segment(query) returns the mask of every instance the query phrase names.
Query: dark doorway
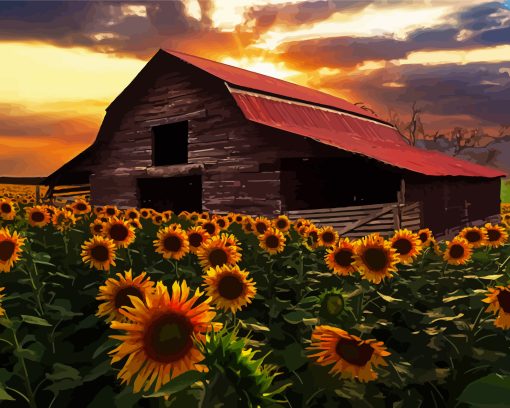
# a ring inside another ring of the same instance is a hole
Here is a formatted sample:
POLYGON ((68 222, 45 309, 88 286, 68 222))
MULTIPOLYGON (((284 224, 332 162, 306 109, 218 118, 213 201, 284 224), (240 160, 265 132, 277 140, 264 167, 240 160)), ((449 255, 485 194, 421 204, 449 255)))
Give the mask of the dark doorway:
POLYGON ((138 188, 140 204, 141 207, 152 208, 158 211, 172 210, 176 213, 186 210, 191 212, 193 211, 202 212, 202 184, 200 175, 191 176, 156 178, 138 179, 138 188))
POLYGON ((281 163, 281 192, 283 204, 286 210, 314 209, 353 206, 395 202, 400 185, 401 175, 372 160, 357 156, 347 157, 335 158, 283 159, 281 163))
POLYGON ((153 127, 153 165, 157 166, 179 164, 184 164, 188 162, 188 121, 184 121, 175 123, 153 127))

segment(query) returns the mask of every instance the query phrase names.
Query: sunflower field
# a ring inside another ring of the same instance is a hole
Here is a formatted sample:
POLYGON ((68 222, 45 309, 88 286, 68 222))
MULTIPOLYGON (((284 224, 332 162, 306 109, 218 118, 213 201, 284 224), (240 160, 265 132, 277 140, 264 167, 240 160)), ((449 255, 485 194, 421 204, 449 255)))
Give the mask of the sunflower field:
POLYGON ((502 224, 466 228, 450 241, 438 241, 428 228, 418 231, 400 230, 388 237, 375 233, 358 240, 341 237, 331 227, 320 227, 305 219, 290 221, 284 214, 273 219, 239 214, 191 213, 92 205, 81 199, 61 207, 7 196, 0 197, 0 401, 7 407, 389 407, 505 407, 510 399, 510 248, 508 241, 510 207, 502 206, 502 224))

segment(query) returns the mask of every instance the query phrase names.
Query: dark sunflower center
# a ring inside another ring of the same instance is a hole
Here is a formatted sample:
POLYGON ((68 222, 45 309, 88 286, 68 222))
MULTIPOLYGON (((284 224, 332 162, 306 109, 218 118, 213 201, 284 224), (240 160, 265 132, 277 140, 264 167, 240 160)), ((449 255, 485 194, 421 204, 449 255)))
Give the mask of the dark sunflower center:
POLYGON ((309 237, 314 241, 312 242, 317 242, 318 240, 318 233, 316 231, 312 231, 309 233, 309 237))
POLYGON ((282 229, 286 227, 287 225, 287 224, 286 220, 282 219, 279 219, 276 223, 276 224, 279 229, 282 229))
POLYGON ((123 241, 128 237, 129 231, 127 227, 121 224, 114 224, 110 229, 110 234, 111 238, 115 241, 123 241))
POLYGON ((226 252, 223 250, 218 248, 212 250, 209 255, 209 260, 210 264, 214 267, 223 265, 227 263, 228 259, 226 252))
POLYGON ((137 213, 133 211, 128 213, 128 217, 131 219, 136 219, 137 217, 137 213))
POLYGON ((263 234, 267 229, 267 225, 264 223, 260 222, 256 224, 256 229, 258 233, 263 234))
POLYGON ((130 295, 135 296, 142 300, 143 300, 143 294, 138 288, 131 286, 120 289, 115 296, 115 306, 118 310, 123 306, 133 307, 133 305, 130 298, 128 296, 130 295))
POLYGON ((277 236, 273 235, 269 235, 266 239, 265 241, 267 247, 273 249, 278 248, 280 242, 277 236))
POLYGON ((96 233, 100 233, 102 231, 103 227, 103 226, 99 224, 95 224, 94 226, 94 230, 96 233))
POLYGON ((395 241, 392 246, 396 249, 399 254, 404 255, 408 254, 412 249, 412 244, 408 239, 402 238, 395 241))
POLYGON ((146 211, 142 211, 141 214, 143 217, 147 217, 148 216, 148 212, 146 211))
POLYGON ((482 238, 479 232, 473 230, 468 232, 465 234, 465 238, 469 241, 468 242, 474 243, 480 241, 482 238))
POLYGON ((499 230, 495 229, 489 229, 487 230, 488 236, 488 240, 491 241, 498 241, 501 237, 501 233, 499 230))
POLYGON ((191 336, 193 331, 193 326, 187 317, 171 313, 159 317, 152 322, 149 326, 144 337, 144 350, 151 359, 159 362, 166 363, 177 361, 184 357, 193 346, 193 341, 191 336))
POLYGON ((462 257, 463 256, 465 251, 463 246, 458 244, 455 244, 451 246, 449 253, 451 258, 457 259, 462 257))
POLYGON ((345 249, 342 249, 336 253, 334 257, 336 263, 342 267, 346 267, 350 266, 353 261, 352 254, 353 253, 349 250, 345 249))
POLYGON ((44 214, 41 212, 37 211, 32 213, 31 217, 34 222, 42 222, 44 219, 44 214))
POLYGON ((253 230, 252 228, 252 224, 248 222, 248 223, 245 224, 245 227, 247 231, 251 231, 253 230))
POLYGON ((107 215, 112 216, 116 214, 116 213, 115 209, 111 208, 107 208, 106 210, 106 214, 109 214, 107 215))
POLYGON ((242 222, 243 218, 242 216, 237 216, 236 218, 236 222, 242 222))
POLYGON ((322 234, 322 240, 326 243, 331 243, 335 241, 335 236, 332 232, 328 231, 322 234))
POLYGON ((158 223, 161 223, 163 219, 162 220, 162 216, 159 216, 159 215, 155 217, 155 221, 158 223))
POLYGON ((426 233, 421 233, 420 235, 419 233, 419 238, 422 242, 423 243, 427 241, 428 239, 428 234, 426 233))
POLYGON ((234 276, 224 276, 220 281, 218 285, 218 291, 221 296, 229 300, 233 300, 239 298, 243 292, 244 286, 238 277, 234 276))
POLYGON ((226 224, 224 220, 223 219, 219 219, 216 221, 218 225, 222 228, 224 228, 226 224))
POLYGON ((109 258, 109 249, 102 245, 98 245, 98 246, 93 247, 90 252, 92 258, 100 262, 106 262, 109 258))
POLYGON ((176 252, 180 250, 182 246, 182 243, 180 238, 176 236, 172 235, 173 236, 169 236, 164 239, 163 244, 164 247, 167 251, 176 252))
POLYGON ((344 301, 342 296, 336 295, 330 295, 326 300, 325 304, 327 310, 330 315, 335 316, 336 316, 342 312, 344 308, 344 301))
POLYGON ((86 205, 82 203, 79 203, 76 205, 76 209, 79 211, 84 211, 88 208, 87 207, 86 205))
POLYGON ((210 223, 205 223, 203 226, 203 227, 208 233, 212 235, 214 234, 216 229, 214 224, 210 223))
POLYGON ((11 205, 7 203, 3 203, 1 206, 1 211, 4 213, 10 213, 12 208, 11 205))
POLYGON ((189 242, 191 246, 195 247, 199 247, 203 241, 202 235, 198 233, 193 233, 189 235, 189 242))
POLYGON ((506 290, 502 290, 497 296, 500 306, 503 310, 506 313, 510 313, 510 291, 506 290))
POLYGON ((373 348, 368 344, 364 343, 360 345, 359 342, 353 339, 347 339, 341 338, 338 342, 336 346, 336 351, 339 356, 344 360, 349 363, 360 367, 365 366, 370 360, 373 354, 373 348))
POLYGON ((384 268, 387 264, 388 260, 386 254, 382 249, 378 248, 369 248, 364 252, 363 259, 365 263, 370 269, 375 270, 380 270, 384 268))
POLYGON ((15 249, 15 245, 13 242, 9 241, 3 241, 1 242, 0 243, 0 260, 5 262, 5 261, 9 260, 14 253, 15 249))

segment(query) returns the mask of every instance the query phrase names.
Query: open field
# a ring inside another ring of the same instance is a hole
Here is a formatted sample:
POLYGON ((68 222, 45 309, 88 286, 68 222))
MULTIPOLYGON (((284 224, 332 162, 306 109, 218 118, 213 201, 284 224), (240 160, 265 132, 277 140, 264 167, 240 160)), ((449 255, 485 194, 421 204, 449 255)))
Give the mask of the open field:
POLYGON ((510 355, 510 248, 506 225, 466 229, 450 242, 437 242, 429 231, 401 231, 392 237, 369 236, 357 241, 343 239, 327 228, 318 228, 306 220, 254 218, 233 213, 222 216, 206 213, 158 213, 148 209, 120 211, 114 207, 93 208, 82 200, 62 209, 13 202, 0 197, 0 282, 2 298, 0 313, 0 399, 5 407, 68 407, 77 403, 90 407, 195 407, 304 406, 317 407, 360 406, 385 407, 390 400, 395 407, 486 407, 510 399, 510 355))

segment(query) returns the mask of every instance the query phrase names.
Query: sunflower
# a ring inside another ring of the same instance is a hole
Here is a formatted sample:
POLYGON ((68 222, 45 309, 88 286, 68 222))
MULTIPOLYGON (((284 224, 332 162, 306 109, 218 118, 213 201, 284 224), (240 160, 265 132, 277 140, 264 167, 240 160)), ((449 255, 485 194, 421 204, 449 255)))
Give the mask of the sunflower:
POLYGON ((189 248, 190 252, 196 254, 198 249, 210 236, 207 231, 200 226, 194 226, 196 227, 191 227, 186 231, 188 238, 189 244, 189 248))
POLYGON ((207 367, 197 364, 205 358, 194 343, 194 338, 204 343, 206 331, 219 329, 221 324, 211 322, 215 315, 209 304, 211 297, 195 305, 202 293, 197 289, 192 297, 188 299, 190 291, 185 281, 181 284, 175 281, 172 287, 172 295, 168 293, 167 287, 158 281, 154 295, 146 297, 146 305, 136 296, 131 297, 132 307, 126 306, 119 311, 131 322, 127 323, 111 321, 111 328, 125 331, 124 335, 114 335, 109 337, 121 341, 120 345, 108 353, 112 355, 112 364, 128 357, 118 374, 117 378, 122 379, 121 383, 130 383, 131 379, 136 376, 133 386, 133 391, 137 393, 142 390, 148 391, 156 380, 154 391, 158 391, 162 385, 181 374, 190 370, 206 371, 207 367))
POLYGON ((14 204, 11 199, 4 197, 0 199, 0 216, 5 220, 13 220, 16 215, 16 209, 14 204))
POLYGON ((147 277, 145 271, 133 279, 131 269, 122 274, 117 272, 118 279, 112 278, 107 279, 104 286, 99 286, 99 293, 96 299, 102 301, 96 314, 97 317, 106 317, 106 322, 108 323, 113 320, 122 321, 128 320, 118 311, 124 306, 133 306, 129 296, 135 296, 145 302, 146 297, 153 292, 154 283, 147 277))
POLYGON ((310 226, 302 227, 305 228, 303 235, 304 242, 303 243, 305 247, 312 251, 316 249, 320 246, 319 239, 319 228, 318 228, 313 224, 308 225, 310 226))
POLYGON ((69 229, 76 223, 76 219, 74 215, 71 211, 63 209, 57 209, 55 213, 53 214, 52 219, 52 223, 58 231, 63 232, 69 229))
POLYGON ((508 240, 508 234, 505 229, 498 225, 493 225, 490 223, 486 223, 483 229, 485 233, 487 238, 486 245, 496 248, 501 246, 505 244, 508 240))
POLYGON ((254 220, 253 225, 253 227, 256 233, 260 235, 265 233, 267 229, 271 227, 271 223, 270 220, 265 217, 258 217, 254 220))
POLYGON ((366 382, 377 379, 377 374, 372 368, 380 365, 384 366, 388 365, 383 358, 391 354, 386 349, 382 342, 378 342, 374 339, 362 340, 358 337, 350 334, 342 329, 327 325, 321 325, 315 327, 312 333, 311 340, 311 345, 306 349, 317 352, 308 356, 314 358, 317 363, 323 366, 333 365, 328 373, 334 375, 338 374, 345 378, 355 378, 362 382, 366 382))
POLYGON ((255 232, 254 226, 254 222, 251 216, 245 216, 243 219, 242 223, 242 227, 245 233, 250 234, 254 234, 255 232))
POLYGON ((303 227, 309 226, 311 223, 311 221, 303 218, 298 218, 300 219, 295 220, 293 226, 294 230, 299 233, 299 230, 303 227))
POLYGON ((72 205, 71 203, 71 208, 72 212, 76 215, 87 214, 91 212, 91 207, 89 203, 86 200, 82 199, 77 199, 72 205))
POLYGON ((446 240, 447 247, 443 255, 444 260, 450 264, 455 265, 461 265, 466 264, 469 260, 472 253, 472 249, 467 240, 463 238, 456 236, 451 242, 446 240))
POLYGON ((37 226, 38 227, 44 227, 50 223, 50 216, 45 207, 41 206, 33 206, 35 207, 26 208, 25 210, 29 224, 33 227, 37 226))
POLYGON ((112 205, 106 205, 105 207, 104 205, 103 212, 104 214, 109 217, 114 217, 119 216, 120 212, 120 211, 116 206, 112 205))
POLYGON ((240 269, 237 265, 232 266, 224 265, 223 266, 214 268, 211 267, 204 276, 204 285, 207 296, 212 297, 212 303, 218 308, 235 313, 251 302, 256 293, 256 288, 253 279, 248 279, 248 272, 240 269))
POLYGON ((187 218, 190 221, 194 223, 199 219, 199 215, 198 213, 194 211, 195 212, 188 213, 187 218))
POLYGON ((434 238, 432 231, 428 228, 423 228, 425 229, 420 229, 417 234, 421 242, 422 248, 426 248, 431 246, 433 244, 434 238))
POLYGON ((488 289, 487 298, 483 299, 482 301, 489 304, 488 309, 487 307, 486 312, 493 312, 494 314, 498 314, 494 324, 497 327, 504 329, 510 329, 510 285, 506 286, 496 286, 495 288, 489 287, 488 289))
POLYGON ((223 233, 225 234, 222 234, 226 237, 225 244, 227 247, 232 246, 238 248, 240 248, 240 244, 238 240, 234 234, 223 233))
POLYGON ((351 310, 350 306, 348 304, 348 300, 342 290, 338 288, 331 288, 333 289, 326 290, 321 293, 319 297, 319 302, 320 306, 319 315, 324 322, 340 322, 343 314, 351 310))
POLYGON ((373 283, 380 283, 385 277, 392 277, 391 272, 397 272, 397 265, 399 259, 396 249, 391 247, 390 243, 386 241, 377 233, 373 233, 361 239, 355 247, 354 260, 354 266, 362 275, 366 279, 373 283))
POLYGON ((229 224, 232 224, 234 221, 234 219, 235 217, 237 215, 231 212, 226 215, 226 218, 229 224))
POLYGON ((141 229, 143 228, 141 224, 139 219, 132 219, 134 220, 129 220, 128 223, 131 226, 136 230, 137 229, 141 229))
POLYGON ((199 220, 195 225, 200 226, 204 229, 212 236, 217 235, 220 231, 221 229, 219 225, 216 220, 199 220))
POLYGON ((152 215, 152 220, 153 224, 159 226, 164 222, 164 218, 162 214, 158 212, 154 212, 152 215))
POLYGON ((219 227, 221 231, 222 230, 226 229, 229 227, 230 223, 227 217, 225 216, 219 216, 215 215, 213 218, 213 219, 219 227))
POLYGON ((234 245, 228 245, 228 238, 227 234, 222 234, 219 236, 214 236, 205 241, 197 250, 197 256, 201 265, 204 270, 207 270, 212 267, 227 265, 234 265, 241 259, 240 248, 234 245))
POLYGON ((115 245, 120 248, 121 247, 127 248, 135 239, 134 228, 128 224, 128 222, 120 219, 114 216, 104 227, 104 235, 114 241, 115 245))
POLYGON ((151 217, 153 210, 149 208, 141 208, 139 212, 141 217, 145 219, 147 219, 151 217))
POLYGON ((196 215, 197 215, 198 219, 203 220, 209 220, 210 218, 210 214, 208 212, 204 212, 200 213, 192 212, 194 213, 189 213, 189 216, 196 215))
POLYGON ((114 241, 109 238, 95 235, 81 246, 82 248, 81 256, 84 263, 90 263, 90 268, 94 267, 99 270, 110 271, 110 265, 116 266, 115 265, 116 252, 115 254, 116 247, 114 241))
POLYGON ((19 236, 17 232, 15 231, 11 234, 7 228, 0 228, 0 272, 9 272, 13 266, 14 262, 18 261, 23 250, 21 248, 24 244, 25 238, 19 236))
POLYGON ((186 232, 182 230, 181 226, 178 224, 170 224, 172 225, 159 230, 157 234, 158 239, 153 241, 154 245, 156 248, 156 252, 162 254, 165 259, 172 259, 179 260, 187 254, 189 250, 189 241, 186 232))
POLYGON ((171 220, 173 213, 173 211, 171 210, 165 210, 167 211, 163 211, 161 214, 163 217, 163 222, 169 222, 171 220))
POLYGON ((485 233, 482 228, 476 227, 465 227, 459 234, 460 237, 466 239, 473 248, 477 248, 486 245, 487 237, 485 233))
POLYGON ((94 235, 103 235, 104 233, 105 225, 106 224, 100 221, 102 220, 96 219, 94 222, 90 224, 90 230, 93 236, 94 235))
POLYGON ((339 238, 338 232, 332 227, 330 226, 324 226, 319 229, 318 234, 318 240, 319 246, 330 247, 334 246, 335 245, 339 238))
POLYGON ((126 209, 124 212, 124 217, 129 220, 136 220, 140 218, 140 214, 136 208, 129 208, 131 209, 126 209))
POLYGON ((355 272, 355 268, 353 264, 354 260, 355 244, 347 238, 343 238, 338 241, 334 248, 328 249, 326 254, 324 258, 326 263, 328 267, 336 273, 341 276, 346 276, 351 274, 355 272))
POLYGON ((389 240, 392 247, 396 249, 400 264, 411 264, 414 260, 420 253, 422 249, 421 241, 418 235, 409 230, 405 229, 401 229, 396 231, 393 237, 389 240))
POLYGON ((102 206, 94 206, 93 211, 96 215, 96 216, 100 216, 102 213, 103 215, 104 207, 102 206))
POLYGON ((283 233, 278 229, 273 227, 269 227, 265 232, 265 233, 258 236, 259 242, 259 246, 267 252, 272 255, 284 251, 286 239, 283 233))
POLYGON ((291 222, 287 216, 285 215, 279 215, 279 216, 272 220, 271 222, 272 226, 276 228, 285 233, 285 232, 289 231, 289 230, 291 226, 291 222))
POLYGON ((244 220, 244 215, 240 214, 235 214, 234 217, 234 222, 239 223, 237 224, 242 224, 244 220))

